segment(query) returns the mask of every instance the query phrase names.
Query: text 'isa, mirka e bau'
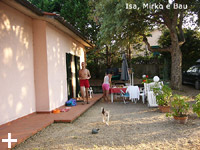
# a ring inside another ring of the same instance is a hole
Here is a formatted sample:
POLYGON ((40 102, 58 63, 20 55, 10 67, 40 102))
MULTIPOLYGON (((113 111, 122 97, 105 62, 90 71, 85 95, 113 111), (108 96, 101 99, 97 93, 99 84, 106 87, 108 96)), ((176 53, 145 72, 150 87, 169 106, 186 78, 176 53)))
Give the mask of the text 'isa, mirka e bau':
MULTIPOLYGON (((163 8, 169 9, 173 8, 174 9, 186 9, 188 8, 187 4, 182 4, 176 3, 172 4, 168 4, 164 6, 165 5, 158 3, 160 4, 155 3, 149 4, 151 3, 143 3, 142 8, 145 9, 165 9, 163 8)), ((138 4, 127 3, 126 4, 126 9, 139 9, 141 8, 136 5, 138 4)))

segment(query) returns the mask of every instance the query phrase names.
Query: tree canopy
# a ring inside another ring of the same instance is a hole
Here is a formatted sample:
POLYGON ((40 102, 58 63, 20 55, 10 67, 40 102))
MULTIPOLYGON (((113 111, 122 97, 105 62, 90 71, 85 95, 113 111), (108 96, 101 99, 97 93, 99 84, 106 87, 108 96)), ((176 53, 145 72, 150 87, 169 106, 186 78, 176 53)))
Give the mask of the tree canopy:
POLYGON ((96 43, 97 39, 96 39, 99 27, 93 20, 89 18, 90 11, 92 10, 92 6, 88 5, 88 0, 29 0, 31 3, 35 5, 43 11, 49 12, 53 12, 59 14, 63 17, 73 26, 79 31, 93 43, 96 43))
POLYGON ((183 0, 175 0, 170 3, 166 0, 151 0, 150 2, 146 0, 134 1, 129 0, 125 1, 113 0, 106 1, 102 0, 94 1, 95 5, 95 15, 100 25, 101 25, 99 35, 102 39, 102 43, 109 44, 113 41, 117 43, 124 43, 125 45, 132 42, 140 36, 142 36, 144 41, 148 47, 149 51, 169 52, 171 55, 172 64, 171 67, 171 84, 172 88, 177 89, 181 89, 182 77, 182 55, 180 47, 185 41, 182 27, 184 23, 184 17, 195 13, 199 16, 199 0, 193 0, 189 1, 183 0), (171 41, 170 46, 157 49, 152 49, 146 37, 149 33, 156 26, 164 26, 168 28, 170 33, 171 41))
POLYGON ((130 47, 131 44, 137 43, 143 40, 150 51, 169 52, 171 57, 171 86, 175 89, 180 89, 182 80, 182 52, 180 48, 185 43, 185 38, 183 30, 183 25, 190 23, 194 24, 196 23, 200 24, 199 18, 200 16, 200 0, 170 0, 170 2, 167 0, 142 0, 138 1, 126 0, 72 0, 28 0, 44 11, 52 12, 56 12, 60 14, 78 30, 96 44, 96 49, 102 50, 102 52, 94 51, 93 55, 99 54, 100 57, 91 57, 98 64, 102 56, 107 56, 103 58, 106 59, 108 68, 112 61, 111 56, 116 56, 117 52, 121 53, 125 50, 130 55, 131 54, 130 47), (153 49, 149 43, 147 37, 151 31, 157 27, 164 27, 169 29, 170 44, 165 47, 157 49, 153 49), (189 16, 194 16, 194 15, 198 16, 196 20, 192 19, 186 20, 189 16))

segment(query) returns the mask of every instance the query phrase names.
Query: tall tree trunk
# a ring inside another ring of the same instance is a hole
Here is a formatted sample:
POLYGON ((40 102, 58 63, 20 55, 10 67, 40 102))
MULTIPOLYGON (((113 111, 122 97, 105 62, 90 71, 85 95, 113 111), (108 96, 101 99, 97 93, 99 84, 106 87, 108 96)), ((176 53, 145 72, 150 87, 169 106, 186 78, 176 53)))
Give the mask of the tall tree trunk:
POLYGON ((170 30, 170 34, 172 42, 171 53, 171 62, 172 60, 171 65, 171 86, 173 89, 180 90, 182 85, 181 86, 182 82, 182 53, 180 49, 179 44, 177 33, 175 28, 170 30))
POLYGON ((173 24, 171 23, 168 27, 170 31, 171 42, 171 46, 167 48, 153 49, 151 47, 145 35, 143 35, 143 40, 146 44, 147 45, 149 50, 153 52, 155 51, 160 52, 170 52, 171 54, 171 87, 174 89, 180 90, 181 89, 182 81, 182 52, 181 52, 179 44, 183 43, 184 42, 179 43, 176 29, 176 25, 175 23, 173 24))

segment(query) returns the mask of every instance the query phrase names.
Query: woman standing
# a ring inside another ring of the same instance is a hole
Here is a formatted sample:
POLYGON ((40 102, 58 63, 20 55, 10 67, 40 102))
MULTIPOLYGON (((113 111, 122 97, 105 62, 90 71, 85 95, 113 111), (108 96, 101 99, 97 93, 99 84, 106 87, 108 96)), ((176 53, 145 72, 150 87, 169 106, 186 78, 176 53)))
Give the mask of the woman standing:
POLYGON ((109 102, 109 96, 108 98, 109 92, 109 90, 111 86, 111 84, 112 72, 111 74, 110 72, 106 74, 104 78, 104 81, 102 85, 103 93, 104 102, 109 102))

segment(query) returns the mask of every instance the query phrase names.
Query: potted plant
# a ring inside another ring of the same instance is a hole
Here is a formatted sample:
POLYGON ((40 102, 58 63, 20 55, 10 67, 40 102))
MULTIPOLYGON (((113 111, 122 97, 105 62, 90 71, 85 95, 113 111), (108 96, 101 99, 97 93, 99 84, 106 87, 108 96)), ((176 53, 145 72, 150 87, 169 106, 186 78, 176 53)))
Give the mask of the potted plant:
POLYGON ((166 112, 170 112, 170 104, 172 96, 172 92, 171 88, 167 85, 163 85, 161 89, 160 88, 160 87, 153 88, 154 93, 156 96, 156 100, 159 108, 161 112, 166 113, 166 112))
POLYGON ((167 116, 173 116, 175 120, 179 123, 184 124, 187 122, 188 116, 187 114, 189 109, 189 103, 185 102, 185 98, 182 98, 179 94, 178 96, 177 94, 173 96, 173 100, 171 102, 172 112, 171 114, 167 113, 167 116))
POLYGON ((198 94, 195 99, 196 99, 196 103, 192 105, 193 109, 193 112, 197 114, 198 117, 200 117, 200 94, 198 94))
POLYGON ((150 80, 148 75, 144 75, 142 76, 143 80, 142 78, 142 84, 146 83, 150 83, 153 82, 151 78, 150 80))

